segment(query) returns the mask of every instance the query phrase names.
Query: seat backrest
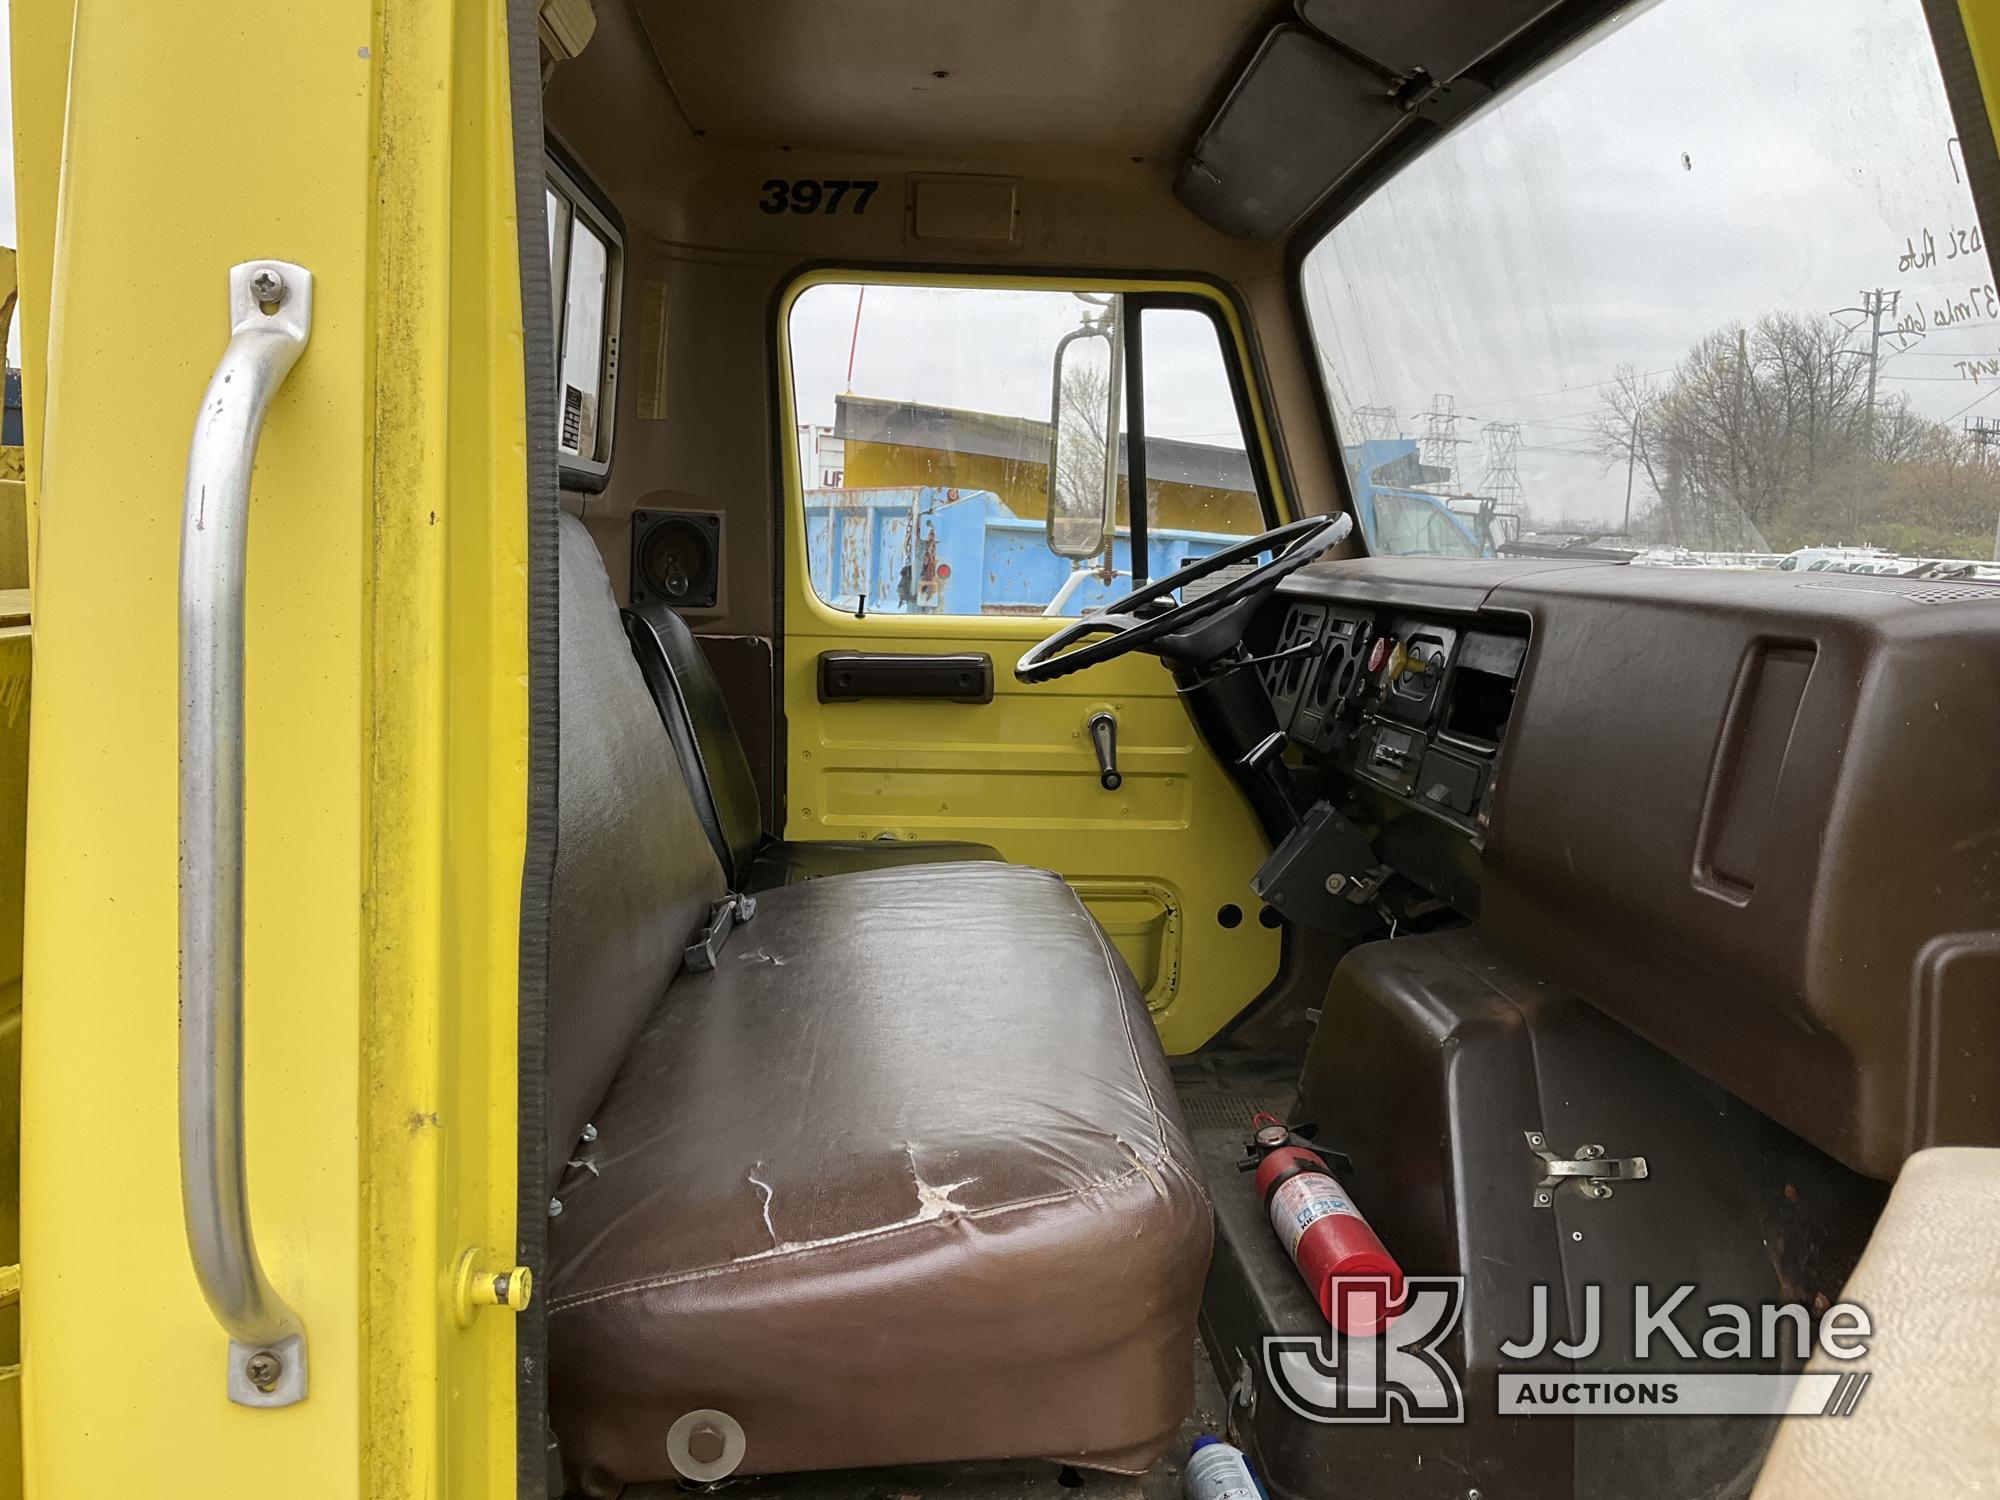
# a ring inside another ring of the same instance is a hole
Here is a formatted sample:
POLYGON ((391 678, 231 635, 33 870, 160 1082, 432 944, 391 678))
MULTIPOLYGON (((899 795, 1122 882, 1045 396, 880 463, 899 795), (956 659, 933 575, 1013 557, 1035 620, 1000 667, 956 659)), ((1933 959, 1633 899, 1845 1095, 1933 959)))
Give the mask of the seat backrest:
POLYGON ((678 614, 657 600, 635 605, 631 612, 634 646, 689 777, 706 828, 731 880, 741 881, 763 839, 763 816, 754 774, 727 708, 721 684, 695 637, 678 614))
POLYGON ((632 1042, 681 966, 681 952, 728 887, 626 635, 597 547, 580 521, 565 513, 560 522, 559 819, 551 914, 549 1184, 552 1189, 632 1042))

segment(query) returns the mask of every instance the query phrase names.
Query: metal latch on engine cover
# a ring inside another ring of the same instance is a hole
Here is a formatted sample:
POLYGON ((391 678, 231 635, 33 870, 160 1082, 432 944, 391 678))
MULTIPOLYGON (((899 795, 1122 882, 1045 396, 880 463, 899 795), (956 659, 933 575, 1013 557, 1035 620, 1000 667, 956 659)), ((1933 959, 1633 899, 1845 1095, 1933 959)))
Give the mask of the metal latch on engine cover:
POLYGON ((1546 1137, 1541 1131, 1524 1131, 1528 1147, 1540 1161, 1543 1175, 1534 1188, 1533 1207, 1549 1208, 1554 1205, 1556 1192, 1566 1183, 1573 1183, 1583 1196, 1601 1200, 1612 1196, 1611 1182, 1644 1180, 1650 1173, 1644 1156, 1620 1158, 1606 1156, 1603 1145, 1591 1144, 1579 1147, 1573 1157, 1560 1157, 1548 1148, 1546 1137))
POLYGON ((755 917, 757 906, 756 897, 749 895, 732 893, 713 904, 706 924, 695 935, 684 951, 684 965, 689 972, 697 973, 712 971, 729 936, 735 927, 746 924, 755 917))

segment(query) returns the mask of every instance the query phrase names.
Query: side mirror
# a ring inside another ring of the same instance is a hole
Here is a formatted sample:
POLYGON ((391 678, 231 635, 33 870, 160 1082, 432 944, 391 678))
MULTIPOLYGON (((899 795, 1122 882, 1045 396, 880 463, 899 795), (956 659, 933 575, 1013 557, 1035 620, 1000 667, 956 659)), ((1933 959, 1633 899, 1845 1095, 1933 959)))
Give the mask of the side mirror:
POLYGON ((1122 300, 1114 302, 1105 324, 1079 328, 1062 337, 1054 353, 1048 475, 1047 547, 1054 554, 1078 562, 1106 552, 1113 528, 1118 466, 1119 417, 1122 397, 1122 300))

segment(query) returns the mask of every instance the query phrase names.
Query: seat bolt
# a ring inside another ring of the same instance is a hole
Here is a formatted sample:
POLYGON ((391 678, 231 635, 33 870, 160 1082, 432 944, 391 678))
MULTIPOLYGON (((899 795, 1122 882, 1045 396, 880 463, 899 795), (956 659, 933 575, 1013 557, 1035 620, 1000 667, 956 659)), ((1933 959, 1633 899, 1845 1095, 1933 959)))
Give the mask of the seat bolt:
POLYGON ((582 1131, 582 1140, 586 1142, 595 1142, 598 1138, 598 1132, 594 1124, 586 1123, 582 1131))
POLYGON ((282 304, 287 294, 287 288, 284 278, 269 267, 260 269, 251 276, 249 285, 252 295, 260 305, 276 306, 282 304))
POLYGON ((695 1427, 688 1435, 687 1450, 690 1457, 700 1464, 707 1465, 715 1463, 722 1457, 725 1447, 724 1435, 712 1423, 704 1422, 695 1427))
POLYGON ((269 1392, 275 1388, 282 1376, 282 1363, 276 1355, 269 1352, 259 1352, 250 1356, 244 1367, 245 1378, 260 1391, 269 1392))
POLYGON ((1325 885, 1328 892, 1332 894, 1339 894, 1344 888, 1347 882, 1346 877, 1340 873, 1333 873, 1326 878, 1325 885))
POLYGON ((552 1197, 548 1204, 548 1215, 552 1218, 559 1216, 563 1210, 563 1205, 561 1199, 552 1197))

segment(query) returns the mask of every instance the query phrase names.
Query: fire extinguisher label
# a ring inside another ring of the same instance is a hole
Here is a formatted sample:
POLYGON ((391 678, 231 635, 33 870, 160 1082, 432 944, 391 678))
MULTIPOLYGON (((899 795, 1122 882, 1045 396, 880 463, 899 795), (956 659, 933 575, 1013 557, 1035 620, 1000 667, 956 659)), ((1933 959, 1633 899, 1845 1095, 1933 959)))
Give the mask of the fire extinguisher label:
POLYGON ((1296 1261, 1299 1244, 1308 1227, 1321 1220, 1338 1214, 1360 1219, 1361 1215, 1334 1179, 1319 1173, 1303 1173, 1283 1181, 1273 1192, 1270 1203, 1271 1221, 1289 1255, 1296 1261))

